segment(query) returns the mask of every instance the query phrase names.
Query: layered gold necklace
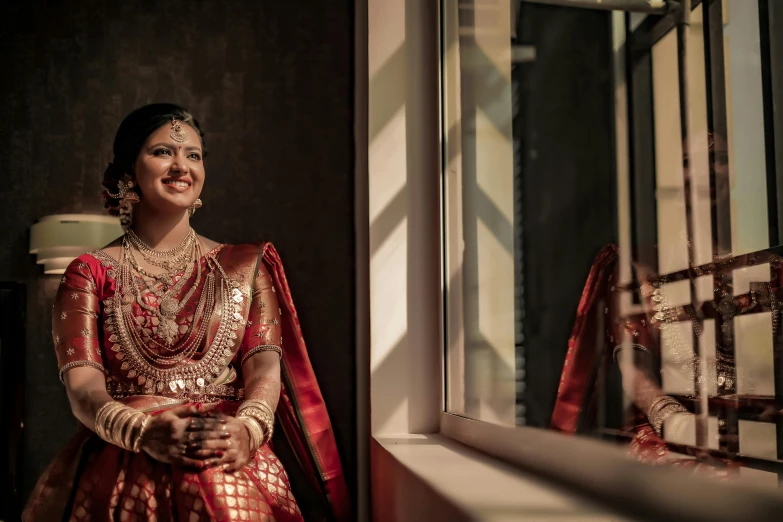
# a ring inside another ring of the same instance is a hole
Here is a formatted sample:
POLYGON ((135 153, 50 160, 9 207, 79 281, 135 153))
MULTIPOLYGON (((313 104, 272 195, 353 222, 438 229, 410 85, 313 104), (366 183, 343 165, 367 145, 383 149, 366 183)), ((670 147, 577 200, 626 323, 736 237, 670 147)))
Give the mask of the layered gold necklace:
MULTIPOLYGON (((159 319, 155 336, 163 340, 167 347, 171 346, 179 332, 179 327, 176 322, 176 317, 189 301, 200 284, 202 276, 202 268, 201 264, 202 252, 200 244, 196 238, 195 232, 191 229, 182 244, 170 251, 157 251, 148 246, 131 230, 128 235, 128 241, 123 242, 123 250, 127 260, 138 276, 133 283, 137 304, 159 319), (137 262, 136 255, 140 256, 148 264, 166 269, 162 274, 150 274, 137 262), (176 299, 192 276, 195 270, 196 278, 189 290, 181 299, 176 299), (143 289, 157 298, 157 306, 148 305, 142 294, 143 289), (176 283, 173 282, 179 273, 179 278, 176 283), (162 283, 162 289, 158 288, 162 283)), ((190 329, 199 317, 194 316, 190 329)), ((206 293, 202 292, 201 304, 206 293)))
POLYGON ((181 244, 172 250, 164 251, 155 250, 147 245, 131 231, 123 238, 115 296, 107 303, 109 339, 123 370, 143 388, 145 392, 161 392, 167 388, 174 392, 197 389, 204 386, 209 375, 217 376, 230 360, 232 352, 229 346, 238 335, 234 332, 240 325, 234 321, 221 320, 211 345, 197 362, 188 362, 198 350, 207 333, 210 317, 217 312, 222 319, 236 317, 241 310, 241 301, 234 298, 239 286, 238 282, 230 280, 213 254, 204 255, 195 232, 191 229, 181 244), (192 319, 178 344, 174 342, 180 330, 176 318, 200 286, 205 271, 205 281, 192 319), (137 322, 133 310, 134 302, 158 320, 157 330, 151 335, 145 335, 143 326, 137 322), (163 269, 163 273, 153 274, 143 269, 138 260, 163 269), (145 294, 156 296, 157 307, 145 301, 145 294), (192 278, 191 286, 181 299, 177 298, 192 278))

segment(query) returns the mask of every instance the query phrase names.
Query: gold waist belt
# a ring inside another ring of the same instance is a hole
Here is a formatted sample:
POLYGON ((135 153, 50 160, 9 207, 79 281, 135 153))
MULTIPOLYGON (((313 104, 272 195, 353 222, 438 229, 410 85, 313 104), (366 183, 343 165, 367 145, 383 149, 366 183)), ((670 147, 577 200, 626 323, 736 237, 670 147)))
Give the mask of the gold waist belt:
POLYGON ((236 400, 242 400, 244 396, 244 389, 236 384, 225 384, 215 385, 209 384, 200 387, 178 386, 166 387, 162 391, 146 390, 142 387, 133 383, 107 382, 106 389, 110 396, 116 400, 122 398, 130 396, 146 395, 164 397, 171 399, 190 401, 236 400))

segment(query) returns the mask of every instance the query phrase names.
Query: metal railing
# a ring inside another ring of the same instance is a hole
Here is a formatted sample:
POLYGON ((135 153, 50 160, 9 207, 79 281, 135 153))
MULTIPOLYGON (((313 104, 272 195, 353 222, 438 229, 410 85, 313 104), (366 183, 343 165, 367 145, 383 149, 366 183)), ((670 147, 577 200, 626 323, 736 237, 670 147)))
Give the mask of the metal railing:
POLYGON ((528 3, 533 3, 567 7, 609 10, 619 10, 629 12, 633 12, 663 15, 679 10, 679 2, 672 0, 521 0, 528 3))

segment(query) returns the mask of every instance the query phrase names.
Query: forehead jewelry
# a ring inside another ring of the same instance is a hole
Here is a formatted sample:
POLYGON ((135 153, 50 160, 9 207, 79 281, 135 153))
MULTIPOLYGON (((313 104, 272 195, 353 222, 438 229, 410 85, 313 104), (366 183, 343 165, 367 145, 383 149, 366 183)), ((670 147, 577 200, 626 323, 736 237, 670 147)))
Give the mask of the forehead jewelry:
POLYGON ((170 133, 170 137, 175 141, 180 143, 185 141, 188 137, 188 132, 184 128, 182 124, 177 120, 172 120, 172 128, 170 133))

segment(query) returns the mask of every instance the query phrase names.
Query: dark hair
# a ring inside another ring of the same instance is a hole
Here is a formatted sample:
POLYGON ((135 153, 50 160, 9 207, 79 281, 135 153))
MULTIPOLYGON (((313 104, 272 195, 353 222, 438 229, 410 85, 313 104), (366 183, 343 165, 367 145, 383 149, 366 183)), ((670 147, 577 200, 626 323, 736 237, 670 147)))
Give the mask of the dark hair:
POLYGON ((119 199, 109 196, 107 192, 117 193, 119 183, 124 177, 133 175, 133 167, 144 143, 151 134, 160 127, 172 121, 177 120, 188 125, 197 130, 202 142, 202 155, 206 155, 204 140, 204 134, 197 120, 184 108, 175 104, 163 103, 145 105, 135 110, 125 117, 118 129, 114 140, 113 151, 114 158, 105 171, 102 185, 106 188, 104 195, 106 207, 111 215, 119 215, 119 199))

